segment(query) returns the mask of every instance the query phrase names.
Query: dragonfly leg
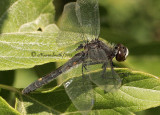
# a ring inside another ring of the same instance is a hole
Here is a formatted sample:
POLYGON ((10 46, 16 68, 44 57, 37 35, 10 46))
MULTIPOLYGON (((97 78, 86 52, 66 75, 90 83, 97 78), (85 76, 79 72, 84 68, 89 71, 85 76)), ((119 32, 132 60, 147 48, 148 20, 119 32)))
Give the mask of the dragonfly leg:
POLYGON ((102 72, 102 78, 105 78, 106 69, 107 67, 107 63, 104 63, 102 66, 103 71, 102 72))
POLYGON ((114 76, 114 72, 112 64, 114 63, 111 61, 110 62, 111 68, 112 76, 114 76))
POLYGON ((114 67, 115 66, 113 62, 110 63, 113 65, 110 65, 114 67))
POLYGON ((82 63, 82 77, 84 77, 84 73, 83 69, 87 70, 87 69, 84 63, 82 63))
MULTIPOLYGON (((117 74, 114 70, 112 64, 111 67, 112 76, 114 76, 113 79, 118 80, 116 81, 121 82, 121 80, 118 76, 117 78, 117 74)), ((111 64, 114 62, 110 61, 110 65, 111 64)))
MULTIPOLYGON (((86 66, 89 65, 89 66, 92 65, 98 64, 102 64, 104 62, 95 62, 89 61, 91 62, 83 62, 82 65, 82 76, 84 76, 84 72, 83 69, 87 70, 86 66)), ((106 70, 106 69, 105 68, 105 70, 106 70)))
MULTIPOLYGON (((83 59, 82 64, 82 77, 84 77, 84 73, 83 68, 86 70, 87 70, 86 66, 85 62, 86 64, 85 60, 87 55, 84 53, 83 52, 83 56, 82 61, 83 59)), ((81 43, 81 45, 82 45, 82 44, 81 43)), ((83 45, 83 47, 84 47, 84 46, 83 45)))
POLYGON ((76 50, 77 51, 85 47, 84 46, 83 44, 82 44, 80 44, 76 50))

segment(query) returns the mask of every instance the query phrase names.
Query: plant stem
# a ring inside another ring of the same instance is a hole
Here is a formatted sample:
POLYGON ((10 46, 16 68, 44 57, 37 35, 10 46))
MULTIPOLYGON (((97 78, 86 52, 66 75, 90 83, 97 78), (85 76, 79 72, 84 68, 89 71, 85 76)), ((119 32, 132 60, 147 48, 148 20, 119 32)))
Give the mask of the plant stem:
POLYGON ((0 88, 12 91, 17 93, 21 93, 19 90, 13 87, 1 84, 0 83, 0 88))

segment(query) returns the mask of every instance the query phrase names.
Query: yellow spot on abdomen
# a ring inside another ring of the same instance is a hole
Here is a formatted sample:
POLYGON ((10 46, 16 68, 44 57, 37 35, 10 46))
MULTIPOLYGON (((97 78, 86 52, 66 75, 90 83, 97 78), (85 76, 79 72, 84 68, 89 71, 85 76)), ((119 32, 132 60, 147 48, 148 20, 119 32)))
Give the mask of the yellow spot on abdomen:
POLYGON ((42 79, 43 78, 39 78, 38 81, 41 81, 42 79))

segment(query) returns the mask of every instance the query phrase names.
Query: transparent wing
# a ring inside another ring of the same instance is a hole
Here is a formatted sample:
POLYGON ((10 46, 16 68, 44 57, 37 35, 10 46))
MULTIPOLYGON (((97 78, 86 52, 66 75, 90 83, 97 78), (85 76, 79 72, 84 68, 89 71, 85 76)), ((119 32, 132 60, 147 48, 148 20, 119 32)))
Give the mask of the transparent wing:
POLYGON ((107 92, 111 92, 116 90, 120 88, 121 84, 121 80, 119 76, 115 71, 110 69, 111 68, 107 68, 105 73, 104 74, 103 76, 103 70, 96 72, 97 73, 93 72, 90 76, 92 77, 90 77, 91 81, 101 88, 102 89, 106 91, 107 92))
POLYGON ((64 8, 61 18, 59 20, 58 25, 60 30, 59 31, 56 41, 59 46, 60 50, 65 50, 69 52, 75 51, 74 49, 78 47, 79 44, 83 42, 82 37, 82 35, 83 33, 79 23, 76 15, 75 8, 76 3, 74 2, 73 2, 66 4, 64 7, 64 8), (69 46, 69 48, 71 47, 71 49, 68 49, 69 46), (73 46, 73 49, 72 47, 70 46, 73 46))
POLYGON ((82 29, 85 34, 86 37, 84 37, 85 40, 89 40, 89 41, 99 37, 100 29, 100 24, 99 13, 99 9, 98 0, 77 0, 76 5, 76 14, 78 19, 78 23, 79 22, 82 29))
MULTIPOLYGON (((93 108, 94 102, 94 94, 92 89, 92 85, 88 75, 87 74, 83 76, 78 76, 70 79, 65 82, 64 84, 65 90, 67 93, 72 102, 75 106, 82 114, 86 114, 93 108)), ((67 75, 68 75, 68 77, 79 75, 80 75, 81 71, 81 65, 78 66, 80 67, 72 69, 67 75)))
POLYGON ((98 49, 94 49, 91 51, 89 51, 89 59, 93 59, 89 61, 87 61, 86 68, 89 69, 90 73, 90 77, 91 81, 97 85, 99 87, 107 92, 110 92, 118 89, 121 85, 121 80, 119 76, 114 70, 111 64, 113 63, 109 60, 107 60, 108 58, 105 52, 103 52, 105 51, 100 49, 96 50, 98 49), (99 69, 102 68, 102 70, 99 69), (95 62, 94 60, 95 57, 95 62))
POLYGON ((75 47, 76 49, 80 43, 81 44, 87 41, 94 40, 92 39, 98 38, 100 31, 100 26, 99 13, 98 0, 77 0, 77 2, 72 2, 65 5, 62 15, 58 23, 59 29, 60 27, 59 33, 57 37, 57 45, 59 45, 59 49, 57 50, 68 51, 64 53, 70 52, 68 53, 75 51, 75 47))
MULTIPOLYGON (((60 47, 62 48, 70 46, 77 44, 78 45, 83 42, 85 42, 88 40, 92 40, 96 38, 98 38, 100 29, 98 4, 97 0, 77 0, 77 3, 73 2, 66 5, 65 6, 61 19, 59 23, 60 30, 57 41, 61 46, 60 47)), ((77 109, 83 113, 90 112, 88 111, 92 109, 94 100, 94 94, 92 89, 92 85, 89 78, 88 74, 85 74, 82 79, 82 76, 76 78, 72 78, 66 82, 64 83, 65 89, 68 95, 77 109)), ((80 64, 79 68, 75 68, 71 70, 68 74, 66 74, 68 77, 73 76, 80 75, 81 71, 79 72, 76 70, 82 70, 80 64)), ((75 48, 77 48, 76 45, 75 48)))

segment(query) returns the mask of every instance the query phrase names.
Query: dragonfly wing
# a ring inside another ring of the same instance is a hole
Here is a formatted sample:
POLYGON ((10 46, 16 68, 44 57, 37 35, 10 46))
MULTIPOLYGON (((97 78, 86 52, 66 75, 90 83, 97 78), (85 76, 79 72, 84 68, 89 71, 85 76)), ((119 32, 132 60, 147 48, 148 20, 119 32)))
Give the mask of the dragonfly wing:
MULTIPOLYGON (((94 94, 92 89, 92 85, 88 75, 84 75, 84 76, 75 77, 68 80, 64 83, 64 86, 67 93, 72 102, 79 111, 83 114, 87 114, 92 108, 94 104, 94 94)), ((75 71, 81 70, 81 64, 78 68, 74 68, 71 72, 71 74, 67 74, 70 76, 72 74, 76 75, 75 71)))
POLYGON ((89 68, 90 72, 90 77, 91 81, 97 85, 97 86, 101 88, 107 92, 113 91, 117 89, 121 86, 121 80, 119 76, 114 70, 112 64, 111 66, 112 62, 111 60, 107 60, 108 58, 105 52, 103 51, 105 50, 99 49, 100 50, 95 49, 91 51, 89 51, 89 59, 93 59, 89 61, 88 60, 87 68, 89 68), (93 57, 95 57, 95 62, 93 58, 93 57), (102 70, 99 70, 99 68, 102 68, 102 70), (99 71, 94 71, 97 70, 99 71))
MULTIPOLYGON (((78 47, 78 45, 83 43, 87 41, 94 40, 94 39, 99 37, 100 29, 99 9, 98 4, 98 0, 77 0, 77 2, 72 2, 65 5, 62 15, 58 23, 59 28, 60 28, 58 36, 56 40, 58 45, 60 46, 58 50, 60 51, 68 51, 69 53, 75 51, 74 49, 78 47), (72 46, 74 47, 71 47, 72 46)), ((68 52, 64 52, 66 53, 68 52)))
POLYGON ((112 72, 112 70, 108 68, 104 74, 103 76, 103 70, 99 71, 95 73, 94 72, 92 73, 90 78, 93 83, 94 83, 99 87, 107 92, 111 92, 116 90, 120 88, 121 84, 121 80, 119 76, 114 70, 112 72))
MULTIPOLYGON (((98 38, 100 31, 99 11, 98 4, 98 0, 77 0, 77 2, 73 2, 66 5, 63 12, 60 22, 59 26, 60 28, 60 32, 57 40, 60 44, 64 44, 62 47, 65 47, 65 44, 69 45, 75 44, 81 42, 85 42, 91 40, 95 40, 93 39, 98 38)), ((92 84, 90 80, 89 76, 87 73, 83 75, 83 79, 82 77, 77 77, 73 78, 68 81, 64 83, 65 89, 68 95, 72 101, 76 108, 84 113, 88 112, 92 109, 94 100, 94 94, 92 88, 92 84)), ((77 70, 81 70, 81 68, 77 69, 78 68, 74 69, 68 73, 68 76, 70 76, 81 75, 75 73, 79 73, 75 71, 77 70)))
POLYGON ((99 11, 99 7, 98 0, 77 0, 76 5, 76 14, 81 27, 84 33, 86 33, 88 36, 85 37, 85 40, 92 40, 99 37, 100 30, 100 26, 99 11))
MULTIPOLYGON (((64 9, 62 15, 59 20, 58 22, 59 30, 60 28, 56 41, 59 46, 59 50, 65 50, 69 52, 76 51, 73 49, 77 48, 80 43, 83 42, 82 38, 82 34, 83 34, 79 23, 76 15, 75 8, 76 3, 74 2, 73 2, 66 4, 64 7, 64 9), (69 49, 65 49, 71 46, 73 46, 73 48, 69 49)), ((67 53, 66 51, 65 53, 67 53)))

